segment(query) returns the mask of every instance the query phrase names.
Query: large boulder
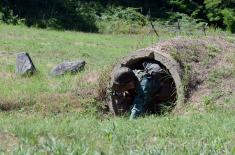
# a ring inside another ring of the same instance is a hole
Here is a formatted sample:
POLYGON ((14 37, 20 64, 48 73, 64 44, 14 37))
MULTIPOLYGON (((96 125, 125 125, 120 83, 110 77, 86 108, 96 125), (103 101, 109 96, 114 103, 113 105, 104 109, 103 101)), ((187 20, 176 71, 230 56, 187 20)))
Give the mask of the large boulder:
POLYGON ((85 61, 81 60, 77 61, 69 62, 68 61, 64 62, 60 64, 59 64, 52 69, 51 74, 51 75, 55 76, 62 75, 66 73, 70 73, 73 74, 77 73, 83 69, 86 63, 85 61))
POLYGON ((28 53, 24 52, 17 54, 16 63, 16 73, 22 75, 31 75, 35 73, 36 71, 36 69, 33 63, 31 58, 30 57, 28 53))

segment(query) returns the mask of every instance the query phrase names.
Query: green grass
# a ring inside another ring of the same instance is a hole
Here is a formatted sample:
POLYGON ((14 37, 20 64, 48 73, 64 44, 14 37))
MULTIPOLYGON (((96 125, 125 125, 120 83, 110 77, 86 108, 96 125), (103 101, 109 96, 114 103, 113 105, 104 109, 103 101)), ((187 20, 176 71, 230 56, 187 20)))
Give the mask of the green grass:
MULTIPOLYGON (((212 110, 205 111, 201 113, 191 107, 187 107, 187 112, 183 115, 147 116, 130 122, 127 117, 123 117, 115 118, 108 115, 104 115, 98 111, 96 107, 100 104, 95 99, 94 93, 97 87, 97 78, 102 71, 110 67, 115 62, 122 57, 126 55, 131 51, 145 47, 156 42, 155 36, 147 35, 106 35, 82 33, 78 32, 64 31, 45 30, 0 24, 0 103, 2 111, 0 111, 0 152, 7 154, 235 154, 235 113, 234 108, 222 107, 215 106, 212 110), (76 75, 67 75, 60 77, 51 77, 49 73, 53 66, 65 60, 76 60, 83 59, 87 61, 87 65, 84 71, 76 75), (39 72, 35 76, 28 78, 24 77, 20 77, 15 74, 15 65, 16 53, 23 51, 29 52, 39 72)), ((211 74, 208 82, 218 81, 220 76, 224 76, 226 72, 215 72, 215 74, 211 74)), ((208 97, 204 99, 205 106, 211 105, 213 101, 208 97)), ((164 40, 171 37, 171 34, 166 34, 157 40, 164 40)), ((235 100, 228 98, 229 106, 234 106, 231 102, 235 100)))
MULTIPOLYGON (((107 67, 112 65, 116 61, 127 54, 129 52, 139 48, 145 47, 153 43, 154 39, 152 36, 146 37, 130 35, 107 35, 91 34, 75 32, 61 32, 50 30, 42 30, 17 26, 12 26, 0 25, 0 52, 5 54, 1 54, 0 61, 1 66, 0 67, 0 98, 18 104, 19 98, 27 105, 28 104, 46 96, 55 96, 55 94, 69 99, 71 93, 76 93, 77 89, 81 87, 85 89, 90 88, 90 84, 85 83, 86 77, 82 79, 86 74, 91 73, 90 78, 96 78, 101 71, 107 67), (62 77, 54 78, 49 75, 51 69, 57 64, 67 60, 71 61, 81 59, 85 60, 87 64, 85 71, 75 76, 66 75, 62 77), (30 52, 29 53, 39 73, 37 75, 30 78, 22 78, 15 75, 15 64, 16 54, 22 51, 30 52)), ((41 102, 45 105, 52 101, 50 99, 41 99, 41 102)), ((94 83, 92 88, 95 88, 94 83)))
POLYGON ((84 116, 77 113, 72 113, 46 117, 37 114, 11 113, 0 113, 0 130, 10 132, 16 135, 20 141, 20 146, 15 148, 14 153, 24 154, 28 153, 31 154, 35 153, 42 154, 48 153, 57 154, 128 154, 230 154, 234 153, 235 134, 235 126, 234 111, 220 111, 204 114, 198 114, 187 116, 172 116, 158 117, 150 116, 136 120, 130 121, 125 118, 115 118, 100 120, 98 120, 92 116, 84 116))

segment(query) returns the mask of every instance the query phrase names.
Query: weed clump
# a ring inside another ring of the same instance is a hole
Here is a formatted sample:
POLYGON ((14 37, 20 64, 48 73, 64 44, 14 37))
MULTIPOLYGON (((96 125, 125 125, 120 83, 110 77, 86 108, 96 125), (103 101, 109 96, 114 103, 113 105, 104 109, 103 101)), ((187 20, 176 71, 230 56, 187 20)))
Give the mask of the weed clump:
POLYGON ((97 92, 98 96, 97 94, 97 99, 103 101, 101 100, 105 100, 107 94, 106 94, 107 92, 108 84, 110 80, 111 76, 111 73, 110 75, 112 68, 112 66, 111 66, 107 68, 102 71, 101 72, 98 79, 98 85, 97 92))

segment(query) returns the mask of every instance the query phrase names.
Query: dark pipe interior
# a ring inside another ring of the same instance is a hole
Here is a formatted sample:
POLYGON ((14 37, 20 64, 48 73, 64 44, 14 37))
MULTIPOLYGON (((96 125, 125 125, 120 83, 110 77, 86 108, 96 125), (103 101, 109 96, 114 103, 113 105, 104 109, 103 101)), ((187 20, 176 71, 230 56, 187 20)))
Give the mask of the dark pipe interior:
MULTIPOLYGON (((174 105, 174 103, 176 100, 177 95, 176 90, 176 86, 174 81, 171 75, 164 65, 157 61, 153 59, 147 58, 138 58, 140 59, 135 59, 128 62, 125 65, 133 70, 138 69, 143 69, 142 63, 148 61, 154 61, 160 65, 166 72, 165 74, 164 74, 158 79, 157 80, 161 81, 161 88, 159 92, 154 96, 147 110, 148 113, 160 114, 171 109, 174 105)), ((112 101, 116 103, 116 108, 118 108, 120 114, 121 113, 129 112, 132 106, 133 101, 135 96, 135 90, 129 90, 129 95, 124 97, 114 93, 112 97, 112 101)))

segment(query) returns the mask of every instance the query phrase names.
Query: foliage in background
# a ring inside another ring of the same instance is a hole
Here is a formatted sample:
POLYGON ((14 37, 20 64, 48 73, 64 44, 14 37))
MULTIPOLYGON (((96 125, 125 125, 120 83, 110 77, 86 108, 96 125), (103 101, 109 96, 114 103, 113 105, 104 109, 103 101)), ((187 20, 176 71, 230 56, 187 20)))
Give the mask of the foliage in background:
POLYGON ((226 27, 226 29, 232 32, 235 32, 235 1, 227 0, 204 0, 205 8, 206 15, 210 23, 215 25, 218 26, 222 27, 226 27))
POLYGON ((53 28, 62 29, 78 30, 82 31, 97 32, 97 28, 95 24, 97 14, 96 14, 98 10, 102 10, 100 4, 91 1, 71 0, 44 0, 46 1, 36 0, 33 1, 29 0, 25 0, 23 4, 20 0, 10 1, 3 0, 0 3, 4 17, 3 15, 3 21, 7 23, 17 24, 16 19, 24 19, 25 24, 28 26, 34 26, 42 28, 53 27, 53 28))
POLYGON ((130 34, 134 33, 134 34, 138 33, 148 24, 148 20, 146 16, 145 16, 139 12, 138 13, 138 9, 132 8, 114 7, 110 7, 103 13, 102 13, 98 21, 97 20, 97 25, 100 33, 115 33, 130 34))
POLYGON ((151 20, 165 20, 178 19, 177 14, 183 14, 193 18, 204 22, 217 28, 218 27, 225 29, 232 32, 235 32, 235 1, 229 0, 165 0, 151 1, 145 0, 141 1, 131 0, 118 0, 114 1, 110 0, 105 0, 101 1, 95 0, 43 0, 45 1, 37 0, 25 0, 23 4, 21 0, 14 0, 10 1, 6 0, 0 0, 0 12, 3 12, 2 20, 7 23, 17 24, 22 22, 29 26, 35 26, 43 28, 52 27, 52 28, 63 29, 77 30, 89 32, 95 32, 112 33, 116 31, 122 33, 140 33, 143 28, 146 24, 146 15, 151 16, 151 20))
POLYGON ((231 32, 234 33, 235 33, 235 12, 231 9, 225 9, 221 11, 221 12, 223 16, 223 23, 227 26, 226 29, 231 32))

